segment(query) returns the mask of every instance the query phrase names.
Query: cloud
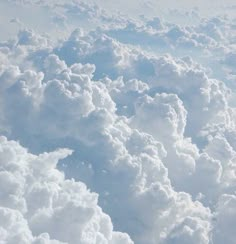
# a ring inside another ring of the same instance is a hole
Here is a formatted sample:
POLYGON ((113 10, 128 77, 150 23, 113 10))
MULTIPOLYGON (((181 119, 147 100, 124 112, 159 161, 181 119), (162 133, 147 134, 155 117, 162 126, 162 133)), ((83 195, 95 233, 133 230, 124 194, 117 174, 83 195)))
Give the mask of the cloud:
POLYGON ((83 183, 72 180, 65 179, 64 174, 56 169, 58 161, 70 155, 73 151, 66 149, 60 149, 51 153, 44 153, 37 156, 29 153, 15 141, 9 141, 4 137, 0 137, 1 151, 1 168, 0 177, 1 185, 0 210, 1 220, 0 224, 1 228, 1 240, 7 243, 42 243, 43 239, 45 243, 118 243, 121 239, 123 243, 133 243, 126 234, 112 232, 113 227, 109 216, 103 213, 101 209, 97 204, 98 195, 89 191, 83 183))
POLYGON ((224 194, 220 199, 217 206, 215 220, 214 237, 213 241, 217 244, 223 242, 221 241, 226 241, 229 243, 233 243, 234 241, 234 233, 232 227, 234 225, 235 217, 235 195, 230 195, 224 194))
MULTIPOLYGON (((10 83, 10 88, 5 86, 5 92, 3 97, 5 110, 5 118, 10 124, 10 134, 21 140, 35 150, 41 148, 41 141, 47 142, 52 146, 50 139, 59 147, 66 137, 70 145, 74 140, 75 144, 72 148, 76 150, 77 162, 84 160, 86 164, 90 163, 91 167, 86 170, 87 176, 83 177, 77 170, 77 177, 85 180, 89 186, 101 195, 100 205, 112 216, 115 227, 122 231, 128 231, 136 243, 154 243, 166 238, 173 229, 180 225, 181 221, 189 216, 199 215, 200 221, 210 223, 211 213, 198 202, 193 202, 188 194, 175 192, 170 183, 166 168, 161 161, 166 155, 164 137, 155 139, 150 135, 134 130, 128 120, 124 117, 116 115, 116 105, 109 94, 114 88, 135 92, 136 101, 148 89, 148 85, 141 81, 132 79, 127 81, 119 80, 118 86, 113 88, 106 78, 107 86, 101 81, 93 81, 94 66, 89 64, 73 64, 69 66, 54 54, 49 54, 42 63, 42 71, 38 72, 30 70, 15 72, 14 82, 10 83), (17 119, 19 111, 23 112, 29 116, 17 119), (39 139, 39 143, 33 141, 36 134, 39 139), (21 129, 27 125, 27 132, 21 129), (83 150, 80 156, 80 146, 83 150), (176 218, 175 223, 170 220, 176 218), (107 182, 113 183, 107 186, 107 182), (186 205, 180 208, 182 204, 186 205), (10 105, 11 109, 7 110, 10 105)), ((83 227, 88 216, 92 215, 91 210, 82 208, 70 201, 61 208, 53 210, 41 208, 38 204, 27 210, 33 212, 30 221, 33 233, 40 234, 45 232, 45 225, 51 237, 71 243, 84 240, 83 227), (71 235, 57 231, 71 225, 71 235), (82 221, 78 223, 72 217, 77 211, 82 221), (58 220, 63 218, 63 222, 58 220)), ((173 128, 173 137, 183 134, 186 112, 177 96, 173 95, 156 95, 157 103, 159 98, 165 107, 165 102, 173 105, 173 120, 177 119, 179 125, 173 125, 177 122, 170 121, 169 128, 173 128), (179 119, 177 114, 182 110, 183 114, 179 119)), ((46 207, 52 200, 47 199, 51 189, 45 189, 36 185, 28 199, 33 199, 40 194, 46 207)), ((50 172, 50 166, 47 154, 42 154, 42 160, 44 164, 38 169, 40 173, 43 166, 50 172)), ((79 183, 67 182, 69 190, 79 183)), ((200 235, 204 235, 211 229, 205 229, 200 235)), ((73 174, 73 170, 68 169, 68 173, 73 174)), ((147 132, 155 137, 151 130, 147 132)), ((52 158, 55 167, 57 162, 52 158)), ((54 169, 53 173, 60 173, 54 169)), ((102 48, 106 49, 101 42, 102 48)), ((13 67, 17 71, 17 66, 13 67)))
MULTIPOLYGON (((15 40, 1 43, 0 54, 0 94, 0 132, 10 139, 2 138, 0 185, 5 186, 1 191, 0 199, 1 215, 12 221, 7 226, 2 223, 2 235, 10 244, 25 238, 25 243, 132 243, 131 238, 137 244, 172 243, 214 243, 227 237, 228 243, 233 243, 231 228, 226 229, 231 221, 229 210, 234 214, 233 202, 235 191, 235 109, 232 102, 233 87, 229 88, 224 80, 219 79, 224 72, 220 69, 215 79, 210 71, 214 54, 226 53, 229 23, 220 19, 202 20, 198 27, 184 27, 179 25, 166 23, 157 18, 143 23, 119 19, 119 27, 109 26, 88 33, 79 27, 65 39, 53 43, 49 36, 42 36, 31 30, 21 30, 15 40), (148 52, 146 46, 136 47, 143 40, 146 45, 156 45, 156 41, 160 40, 162 52, 148 52), (204 53, 203 61, 196 60, 191 50, 200 54, 204 53), (189 56, 179 57, 178 52, 181 46, 189 56), (172 50, 170 55, 165 53, 165 48, 172 50), (204 60, 210 60, 207 66, 204 60)), ((67 6, 61 5, 62 9, 81 11, 71 5, 67 6)), ((99 17, 88 12, 87 5, 82 10, 86 16, 99 17)))

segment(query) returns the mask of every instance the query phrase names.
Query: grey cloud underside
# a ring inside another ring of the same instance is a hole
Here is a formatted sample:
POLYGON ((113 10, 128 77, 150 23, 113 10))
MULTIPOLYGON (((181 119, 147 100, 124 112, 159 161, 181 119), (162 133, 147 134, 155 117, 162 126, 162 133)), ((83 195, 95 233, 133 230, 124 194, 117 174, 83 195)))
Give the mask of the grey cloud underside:
MULTIPOLYGON (((69 24, 69 19, 80 13, 77 18, 98 20, 105 25, 91 32, 78 27, 65 39, 55 42, 49 37, 28 29, 22 29, 14 40, 0 43, 0 149, 0 243, 9 244, 21 243, 26 244, 57 243, 80 244, 152 244, 156 243, 207 244, 234 243, 235 237, 234 229, 236 216, 236 121, 234 73, 236 72, 234 63, 236 50, 235 45, 234 20, 220 17, 202 20, 196 16, 199 24, 184 26, 168 23, 158 18, 151 19, 143 18, 141 22, 123 17, 117 18, 92 4, 59 1, 56 7, 61 10, 52 20, 54 24, 65 26, 69 24)), ((36 3, 53 10, 53 1, 36 3)), ((32 0, 23 4, 33 4, 32 0)))

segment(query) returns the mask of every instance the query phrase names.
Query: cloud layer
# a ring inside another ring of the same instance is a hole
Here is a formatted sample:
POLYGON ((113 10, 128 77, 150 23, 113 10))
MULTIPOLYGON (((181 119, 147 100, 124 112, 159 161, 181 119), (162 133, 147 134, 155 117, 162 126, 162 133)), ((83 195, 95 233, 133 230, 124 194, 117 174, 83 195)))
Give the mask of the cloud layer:
POLYGON ((67 3, 37 2, 29 1, 22 6, 39 6, 58 11, 52 19, 52 24, 72 27, 74 18, 85 20, 89 16, 93 23, 99 22, 99 28, 87 31, 80 27, 70 32, 67 37, 58 40, 23 27, 14 39, 0 43, 0 149, 0 235, 4 244, 23 243, 113 244, 124 243, 150 244, 159 243, 211 244, 234 243, 235 235, 233 230, 236 214, 235 202, 236 180, 235 164, 236 154, 236 120, 234 74, 235 45, 234 19, 219 17, 203 19, 195 15, 197 24, 186 26, 169 23, 159 18, 150 19, 142 17, 138 20, 119 15, 118 19, 95 4, 72 1, 67 3))

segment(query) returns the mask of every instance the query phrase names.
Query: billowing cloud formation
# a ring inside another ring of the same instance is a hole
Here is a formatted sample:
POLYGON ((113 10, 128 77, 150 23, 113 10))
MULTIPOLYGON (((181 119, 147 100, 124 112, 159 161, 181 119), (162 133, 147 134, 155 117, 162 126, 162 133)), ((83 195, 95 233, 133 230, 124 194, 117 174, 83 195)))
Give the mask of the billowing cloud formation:
MULTIPOLYGON (((231 84, 233 73, 234 36, 229 30, 233 29, 232 20, 216 18, 201 21, 195 26, 184 26, 167 23, 157 18, 136 22, 124 17, 117 20, 109 15, 110 24, 91 32, 78 28, 62 41, 54 42, 47 36, 38 34, 31 30, 21 30, 15 40, 0 43, 0 131, 5 137, 1 137, 0 180, 2 184, 0 197, 1 219, 9 220, 0 222, 5 243, 99 243, 125 243, 152 244, 156 243, 217 244, 225 240, 230 244, 234 242, 234 230, 236 177, 235 172, 236 145, 235 141, 236 129, 235 91, 231 84), (96 193, 91 194, 87 187, 96 193)), ((65 26, 69 18, 79 12, 82 17, 89 15, 93 20, 102 20, 106 13, 93 5, 72 3, 57 5, 67 17, 63 19, 65 26)), ((39 1, 51 9, 55 6, 39 1)))
MULTIPOLYGON (((70 68, 54 54, 50 54, 45 58, 43 67, 45 73, 49 76, 52 69, 59 74, 54 74, 55 79, 44 82, 44 74, 31 71, 20 72, 19 68, 15 67, 15 81, 10 88, 7 87, 3 95, 3 107, 4 117, 11 126, 10 130, 16 136, 22 139, 25 143, 34 145, 35 135, 41 137, 43 141, 51 137, 58 146, 66 137, 69 143, 73 140, 78 146, 74 146, 77 151, 82 146, 85 151, 82 158, 92 165, 87 171, 87 183, 100 194, 105 195, 101 199, 101 204, 115 220, 115 223, 119 229, 128 231, 138 243, 154 243, 166 238, 173 229, 180 225, 184 220, 190 216, 201 225, 203 225, 199 234, 203 239, 207 237, 210 230, 210 222, 211 215, 208 209, 204 208, 199 202, 192 202, 191 197, 185 193, 178 193, 173 190, 167 175, 167 170, 161 160, 166 154, 164 146, 150 135, 135 130, 130 127, 130 123, 125 117, 115 115, 116 107, 105 84, 100 81, 91 81, 94 66, 90 65, 73 64, 70 68), (31 116, 21 117, 21 123, 17 118, 18 105, 22 108, 19 110, 31 116), (27 133, 21 130, 27 125, 27 133), (93 155, 88 154, 87 151, 94 151, 93 155), (11 105, 11 110, 5 109, 11 105), (176 218, 174 223, 172 217, 176 218)), ((130 80, 130 90, 138 90, 138 96, 148 88, 138 81, 130 80)), ((177 129, 176 133, 183 133, 183 128, 177 129)), ((182 117, 187 116, 185 110, 182 117)), ((178 97, 174 97, 173 103, 178 97)), ((81 179, 86 181, 86 177, 81 179)), ((122 79, 120 83, 122 88, 122 79)))
POLYGON ((72 243, 70 244, 79 243, 133 243, 128 236, 128 235, 112 231, 113 227, 110 218, 102 212, 101 208, 97 206, 98 195, 89 191, 83 183, 65 179, 63 173, 57 170, 56 166, 59 160, 70 155, 73 151, 66 149, 61 149, 51 153, 45 153, 38 156, 29 153, 15 141, 7 141, 6 137, 0 137, 0 146, 1 150, 0 154, 1 166, 0 176, 1 186, 0 211, 1 243, 23 243, 27 244, 32 243, 72 243))

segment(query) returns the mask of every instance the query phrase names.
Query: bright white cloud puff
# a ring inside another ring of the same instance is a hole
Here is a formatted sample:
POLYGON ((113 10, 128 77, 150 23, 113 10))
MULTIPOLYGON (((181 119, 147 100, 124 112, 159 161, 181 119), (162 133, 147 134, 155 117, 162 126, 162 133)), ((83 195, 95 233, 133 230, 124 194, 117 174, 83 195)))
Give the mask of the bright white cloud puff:
POLYGON ((116 243, 120 242, 129 244, 133 243, 130 239, 127 234, 112 231, 113 228, 110 217, 103 213, 101 209, 97 204, 98 195, 89 191, 83 183, 65 179, 64 174, 56 169, 57 164, 59 160, 70 155, 73 151, 66 149, 60 149, 51 153, 44 153, 37 156, 29 153, 15 141, 7 141, 6 137, 0 137, 0 145, 1 168, 0 175, 1 186, 0 213, 1 218, 0 226, 2 243, 71 243, 116 243))

